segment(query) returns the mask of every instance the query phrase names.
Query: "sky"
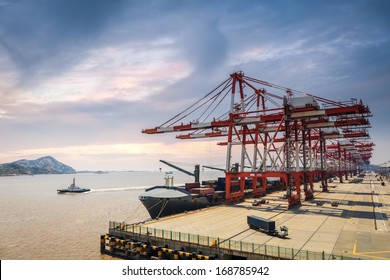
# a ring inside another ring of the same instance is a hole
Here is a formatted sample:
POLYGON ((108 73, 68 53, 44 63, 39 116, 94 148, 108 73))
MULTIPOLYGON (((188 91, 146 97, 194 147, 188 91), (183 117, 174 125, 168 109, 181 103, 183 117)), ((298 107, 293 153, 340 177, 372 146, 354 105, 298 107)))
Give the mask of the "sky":
POLYGON ((191 142, 176 139, 174 134, 147 135, 141 133, 142 129, 157 126, 200 98, 236 71, 242 71, 249 76, 337 101, 360 98, 370 107, 372 113, 370 135, 376 145, 371 162, 379 164, 390 160, 389 90, 390 68, 390 2, 386 0, 320 1, 293 1, 209 0, 205 1, 155 0, 142 1, 124 0, 0 0, 0 163, 23 159, 35 159, 42 156, 50 155, 78 170, 157 170, 160 166, 159 159, 180 163, 193 164, 224 165, 226 148, 215 146, 215 139, 191 142))

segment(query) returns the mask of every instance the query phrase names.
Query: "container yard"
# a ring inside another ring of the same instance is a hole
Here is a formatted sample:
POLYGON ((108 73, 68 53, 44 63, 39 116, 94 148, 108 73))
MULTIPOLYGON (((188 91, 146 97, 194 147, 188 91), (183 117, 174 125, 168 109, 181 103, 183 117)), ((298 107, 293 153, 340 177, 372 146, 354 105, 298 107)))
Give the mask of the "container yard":
MULTIPOLYGON (((375 144, 371 140, 369 134, 371 111, 361 100, 335 101, 246 76, 241 72, 236 72, 205 96, 170 119, 156 127, 142 130, 146 134, 179 133, 175 138, 184 140, 220 137, 218 145, 226 147, 226 154, 223 178, 205 182, 199 179, 199 165, 191 172, 164 161, 168 165, 195 178, 195 182, 178 187, 167 184, 146 190, 139 198, 153 219, 137 224, 110 222, 108 234, 101 235, 101 252, 128 259, 319 259, 390 259, 389 224, 390 191, 386 179, 380 174, 367 170, 375 144)), ((169 176, 165 182, 172 182, 169 176)))
POLYGON ((102 235, 101 252, 129 259, 152 258, 175 259, 175 253, 177 258, 190 259, 208 258, 225 259, 349 259, 390 259, 390 237, 388 217, 390 213, 390 190, 388 184, 384 186, 373 176, 365 176, 363 183, 335 183, 329 192, 316 193, 316 199, 302 203, 301 207, 289 210, 287 201, 279 199, 281 192, 276 192, 266 196, 269 204, 253 207, 250 200, 236 205, 222 205, 162 218, 135 225, 127 225, 111 222, 108 235, 102 235), (250 228, 247 223, 247 217, 253 215, 275 221, 276 227, 284 226, 288 227, 288 236, 284 238, 270 235, 250 228))

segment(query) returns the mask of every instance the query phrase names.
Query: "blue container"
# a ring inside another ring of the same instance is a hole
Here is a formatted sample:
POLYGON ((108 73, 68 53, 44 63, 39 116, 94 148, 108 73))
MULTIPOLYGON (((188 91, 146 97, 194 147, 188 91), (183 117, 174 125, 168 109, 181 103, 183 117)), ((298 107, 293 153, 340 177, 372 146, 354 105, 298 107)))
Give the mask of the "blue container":
POLYGON ((252 216, 247 216, 247 222, 250 227, 251 225, 251 228, 255 228, 267 231, 274 231, 276 227, 275 226, 275 221, 274 221, 256 216, 250 215, 252 216))

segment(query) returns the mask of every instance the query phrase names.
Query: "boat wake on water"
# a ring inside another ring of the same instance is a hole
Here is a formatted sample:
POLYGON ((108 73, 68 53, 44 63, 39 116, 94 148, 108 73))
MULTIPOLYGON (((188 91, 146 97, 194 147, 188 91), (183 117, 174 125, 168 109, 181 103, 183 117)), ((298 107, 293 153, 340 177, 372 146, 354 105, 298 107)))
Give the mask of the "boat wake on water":
POLYGON ((152 187, 150 186, 137 186, 133 187, 129 187, 111 188, 92 189, 88 192, 90 193, 97 192, 106 192, 123 191, 127 191, 142 190, 152 187))

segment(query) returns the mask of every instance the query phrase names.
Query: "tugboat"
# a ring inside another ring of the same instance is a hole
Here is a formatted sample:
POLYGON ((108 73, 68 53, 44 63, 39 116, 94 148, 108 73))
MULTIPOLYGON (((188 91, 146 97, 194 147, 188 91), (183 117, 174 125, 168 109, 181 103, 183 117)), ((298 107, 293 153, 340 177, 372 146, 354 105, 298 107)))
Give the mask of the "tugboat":
POLYGON ((90 191, 90 189, 84 188, 79 188, 75 183, 75 178, 73 178, 73 183, 66 189, 61 189, 57 190, 58 194, 69 193, 81 193, 85 192, 90 191))

